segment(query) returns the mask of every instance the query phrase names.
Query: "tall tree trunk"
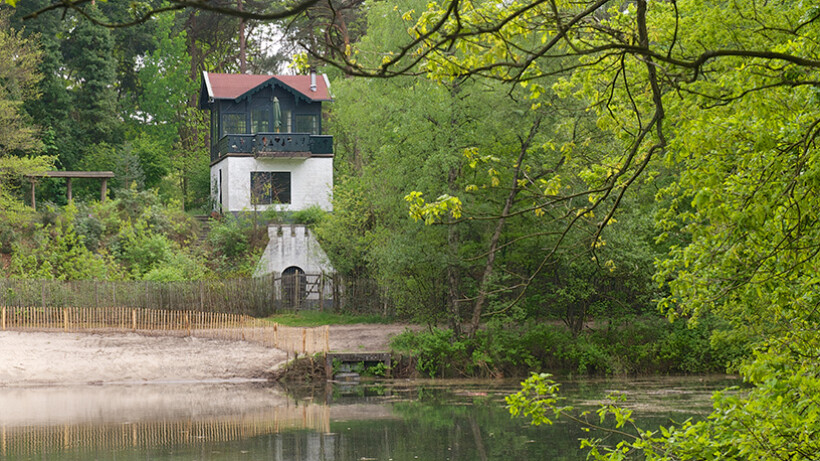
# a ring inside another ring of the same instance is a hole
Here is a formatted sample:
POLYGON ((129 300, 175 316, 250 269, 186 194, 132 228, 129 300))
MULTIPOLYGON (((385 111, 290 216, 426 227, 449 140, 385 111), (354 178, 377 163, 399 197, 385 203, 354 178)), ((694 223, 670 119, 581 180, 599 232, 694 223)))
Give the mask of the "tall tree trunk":
MULTIPOLYGON (((450 325, 456 338, 461 336, 461 326, 460 303, 461 299, 460 292, 460 283, 459 268, 449 261, 447 267, 448 305, 450 312, 450 325)), ((453 258, 457 258, 459 239, 456 226, 450 225, 447 230, 448 232, 448 254, 453 258)), ((458 171, 454 168, 449 171, 448 180, 451 191, 455 189, 456 179, 458 175, 458 171)))
MULTIPOLYGON (((240 17, 239 30, 239 59, 240 73, 245 74, 247 69, 246 50, 246 34, 245 19, 240 17)), ((243 11, 243 4, 242 0, 237 0, 237 5, 239 12, 243 11)))
POLYGON ((467 333, 470 338, 474 337, 480 325, 480 321, 487 295, 490 279, 493 272, 495 259, 502 231, 518 193, 521 189, 518 183, 521 174, 522 164, 531 143, 540 125, 541 117, 539 116, 535 121, 526 140, 522 141, 519 155, 515 163, 511 187, 491 238, 486 263, 482 275, 477 296, 473 305, 473 310, 467 333))

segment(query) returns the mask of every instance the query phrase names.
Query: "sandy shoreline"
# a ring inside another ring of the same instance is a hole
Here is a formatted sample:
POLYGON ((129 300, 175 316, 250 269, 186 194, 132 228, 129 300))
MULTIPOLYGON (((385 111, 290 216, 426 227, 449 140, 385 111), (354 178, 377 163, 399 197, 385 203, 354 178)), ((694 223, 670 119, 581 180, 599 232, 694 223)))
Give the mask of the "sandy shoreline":
POLYGON ((168 382, 223 381, 260 378, 286 360, 286 354, 282 351, 240 341, 228 341, 187 337, 144 336, 133 333, 100 334, 45 332, 18 332, 0 331, 0 386, 42 386, 57 385, 168 382))
MULTIPOLYGON (((234 382, 264 378, 271 371, 287 361, 286 352, 243 341, 230 341, 190 337, 146 336, 134 333, 77 333, 0 331, 0 387, 41 386, 100 384, 182 383, 189 382, 234 382)), ((331 350, 355 352, 388 350, 389 339, 408 328, 402 325, 346 325, 331 327, 331 350)))

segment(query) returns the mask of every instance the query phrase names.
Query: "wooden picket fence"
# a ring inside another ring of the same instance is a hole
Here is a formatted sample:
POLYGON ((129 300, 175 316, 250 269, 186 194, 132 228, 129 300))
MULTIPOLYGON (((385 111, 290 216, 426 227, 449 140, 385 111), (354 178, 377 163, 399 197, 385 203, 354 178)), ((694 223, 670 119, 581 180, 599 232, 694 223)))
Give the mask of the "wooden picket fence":
POLYGON ((81 280, 75 281, 0 278, 0 305, 14 306, 63 307, 117 307, 143 309, 180 310, 242 314, 258 317, 266 317, 276 313, 306 310, 329 310, 348 313, 393 315, 395 311, 387 293, 372 280, 342 276, 338 274, 309 273, 292 275, 272 274, 260 277, 240 279, 216 279, 174 282, 81 280))
POLYGON ((29 457, 68 450, 77 451, 115 451, 137 447, 142 448, 171 447, 179 445, 200 445, 244 439, 296 429, 307 429, 322 434, 330 433, 330 406, 314 404, 303 404, 272 408, 252 414, 194 420, 146 422, 134 422, 126 424, 91 424, 77 425, 71 424, 31 427, 8 427, 0 424, 0 457, 13 456, 29 457))
POLYGON ((112 307, 82 308, 64 307, 0 306, 0 331, 11 330, 32 330, 73 332, 90 331, 112 331, 198 337, 228 340, 242 340, 286 351, 290 353, 310 355, 329 352, 329 330, 328 326, 312 328, 289 327, 239 314, 112 307))

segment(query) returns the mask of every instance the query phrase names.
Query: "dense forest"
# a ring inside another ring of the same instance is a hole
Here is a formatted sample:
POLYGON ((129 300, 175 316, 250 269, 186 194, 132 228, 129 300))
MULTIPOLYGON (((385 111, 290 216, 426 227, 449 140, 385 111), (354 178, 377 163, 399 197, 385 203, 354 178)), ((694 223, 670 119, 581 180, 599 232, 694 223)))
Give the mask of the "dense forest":
MULTIPOLYGON (((703 371, 733 369, 750 385, 741 392, 717 395, 710 420, 638 435, 613 451, 593 443, 592 456, 614 460, 638 453, 648 459, 814 459, 820 452, 818 262, 818 92, 820 7, 801 1, 456 1, 445 2, 328 0, 298 2, 273 11, 266 2, 50 2, 42 0, 7 5, 0 16, 0 227, 4 271, 8 277, 177 280, 250 275, 262 240, 259 222, 279 219, 310 223, 339 274, 376 281, 400 316, 445 328, 400 338, 400 344, 419 353, 421 368, 433 375, 503 375, 517 369, 546 370, 567 359, 578 372, 703 371), (206 114, 195 108, 200 71, 271 73, 305 70, 310 65, 329 75, 334 100, 324 117, 335 142, 333 213, 314 210, 295 216, 249 216, 215 221, 207 238, 197 239, 198 225, 191 215, 210 213, 206 114), (97 184, 77 185, 77 203, 67 203, 61 179, 41 179, 39 187, 52 203, 36 214, 25 204, 26 176, 50 169, 114 170, 110 200, 100 204, 97 184)), ((548 375, 535 375, 510 405, 538 422, 573 414, 557 406, 548 375)), ((629 414, 610 406, 620 424, 629 422, 629 414)))

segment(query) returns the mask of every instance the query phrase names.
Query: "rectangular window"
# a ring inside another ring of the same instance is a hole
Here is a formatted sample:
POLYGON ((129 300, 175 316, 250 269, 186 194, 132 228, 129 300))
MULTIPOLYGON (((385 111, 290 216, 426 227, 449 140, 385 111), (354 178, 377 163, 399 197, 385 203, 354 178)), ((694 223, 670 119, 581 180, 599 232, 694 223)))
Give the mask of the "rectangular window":
POLYGON ((251 203, 254 205, 263 205, 279 203, 282 204, 291 204, 291 172, 251 172, 251 203))
POLYGON ((318 135, 319 131, 318 115, 311 115, 297 114, 294 118, 294 133, 308 133, 318 135))
POLYGON ((215 147, 219 139, 218 127, 219 115, 218 106, 212 109, 211 118, 211 145, 215 147))
POLYGON ((291 116, 292 112, 289 110, 282 110, 282 123, 280 128, 280 132, 285 133, 290 133, 294 132, 292 129, 292 120, 291 116))
POLYGON ((272 132, 270 125, 270 109, 265 107, 261 107, 253 109, 252 113, 252 121, 253 133, 261 133, 272 132))
POLYGON ((222 125, 223 123, 223 134, 246 134, 246 121, 245 114, 238 113, 229 113, 227 114, 223 114, 222 125))

